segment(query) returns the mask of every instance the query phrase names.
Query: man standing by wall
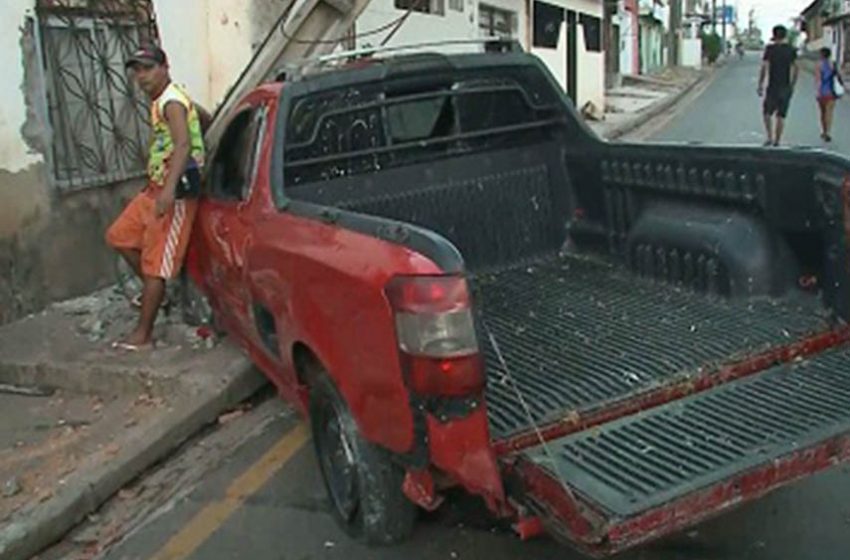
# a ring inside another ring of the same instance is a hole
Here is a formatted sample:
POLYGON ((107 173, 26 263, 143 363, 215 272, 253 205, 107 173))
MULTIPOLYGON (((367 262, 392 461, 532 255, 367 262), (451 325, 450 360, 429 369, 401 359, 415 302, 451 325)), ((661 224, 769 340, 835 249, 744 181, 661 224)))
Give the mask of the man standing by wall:
POLYGON ((205 155, 200 112, 182 88, 172 82, 165 53, 157 47, 151 46, 137 50, 126 64, 138 84, 152 100, 151 111, 152 134, 147 172, 148 184, 128 205, 107 232, 107 243, 118 251, 144 283, 139 304, 141 310, 138 324, 133 332, 113 345, 118 348, 135 350, 152 345, 153 326, 165 294, 165 281, 178 276, 185 254, 197 206, 197 200, 182 197, 181 193, 194 190, 205 155))
POLYGON ((778 146, 781 140, 784 129, 784 121, 787 115, 793 92, 799 72, 796 60, 796 49, 787 43, 788 30, 782 25, 773 28, 773 39, 764 52, 763 61, 760 73, 758 91, 759 96, 764 95, 763 111, 767 138, 764 146, 778 146), (767 90, 763 89, 766 76, 768 80, 767 90), (773 116, 777 116, 774 134, 773 116))

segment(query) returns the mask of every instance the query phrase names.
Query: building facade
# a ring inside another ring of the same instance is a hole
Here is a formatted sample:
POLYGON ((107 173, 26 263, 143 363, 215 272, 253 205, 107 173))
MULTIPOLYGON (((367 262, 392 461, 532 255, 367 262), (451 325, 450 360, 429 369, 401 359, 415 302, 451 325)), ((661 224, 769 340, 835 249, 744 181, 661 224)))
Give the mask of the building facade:
POLYGON ((620 24, 619 26, 620 48, 620 71, 622 75, 627 76, 638 75, 640 70, 639 34, 640 30, 639 25, 639 13, 637 0, 624 0, 619 3, 618 11, 620 24))
MULTIPOLYGON (((7 62, 5 79, 0 84, 0 225, 0 324, 52 301, 83 294, 114 281, 115 256, 103 244, 103 232, 128 199, 143 185, 148 134, 148 106, 124 71, 123 62, 141 41, 158 41, 169 54, 172 74, 205 108, 215 108, 273 26, 280 22, 281 0, 4 0, 0 6, 0 53, 7 62)), ((604 109, 606 61, 611 74, 631 75, 656 69, 664 64, 663 44, 667 13, 662 0, 633 0, 373 0, 355 24, 354 33, 343 40, 345 49, 497 36, 515 39, 542 60, 579 109, 591 102, 597 109, 604 109)))
POLYGON ((669 22, 669 12, 667 4, 662 0, 639 0, 639 37, 638 35, 640 58, 640 74, 647 74, 656 72, 666 65, 666 33, 669 22))

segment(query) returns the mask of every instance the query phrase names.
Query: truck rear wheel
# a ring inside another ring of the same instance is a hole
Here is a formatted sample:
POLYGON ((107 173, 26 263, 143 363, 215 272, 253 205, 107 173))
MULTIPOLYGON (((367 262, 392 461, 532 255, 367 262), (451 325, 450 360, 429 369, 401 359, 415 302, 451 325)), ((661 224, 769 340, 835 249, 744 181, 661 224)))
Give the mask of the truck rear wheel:
POLYGON ((392 461, 388 453, 363 439, 345 401, 327 375, 318 375, 311 388, 310 411, 314 445, 334 516, 349 535, 368 544, 393 544, 404 540, 412 533, 416 515, 416 506, 406 498, 402 490, 404 470, 392 461))

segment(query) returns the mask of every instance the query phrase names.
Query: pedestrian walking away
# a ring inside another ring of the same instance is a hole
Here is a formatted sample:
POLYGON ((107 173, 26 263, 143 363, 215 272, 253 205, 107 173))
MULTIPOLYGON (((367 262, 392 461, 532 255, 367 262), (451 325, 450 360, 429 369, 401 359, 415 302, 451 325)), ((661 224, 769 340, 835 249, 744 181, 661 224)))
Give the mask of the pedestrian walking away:
POLYGON ((825 47, 820 50, 820 59, 815 71, 815 78, 816 96, 820 114, 821 132, 821 138, 826 142, 831 142, 831 132, 836 101, 843 93, 843 81, 835 63, 831 59, 832 54, 830 49, 825 47))
POLYGON ((795 48, 787 43, 788 30, 782 25, 774 27, 772 42, 765 50, 759 78, 758 95, 764 97, 763 106, 764 122, 767 135, 765 146, 778 146, 782 138, 785 122, 799 71, 796 60, 797 56, 795 48), (767 78, 767 90, 763 86, 767 78))
POLYGON ((126 207, 106 233, 107 243, 121 254, 135 273, 141 278, 143 285, 140 301, 140 315, 136 329, 124 338, 113 343, 114 347, 126 350, 135 350, 152 346, 153 326, 165 295, 165 282, 179 274, 188 243, 197 205, 196 195, 205 154, 201 121, 207 114, 190 99, 184 89, 171 81, 166 54, 155 45, 137 50, 126 63, 136 82, 151 99, 151 117, 152 135, 148 157, 147 184, 126 207))

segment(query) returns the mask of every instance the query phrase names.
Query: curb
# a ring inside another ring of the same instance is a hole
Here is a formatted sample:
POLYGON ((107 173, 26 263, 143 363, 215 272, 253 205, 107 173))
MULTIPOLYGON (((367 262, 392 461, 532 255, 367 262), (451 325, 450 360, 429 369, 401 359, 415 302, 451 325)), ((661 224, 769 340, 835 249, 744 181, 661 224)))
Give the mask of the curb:
POLYGON ((604 138, 609 141, 616 140, 629 133, 634 131, 661 114, 667 111, 678 103, 699 85, 714 77, 717 70, 724 65, 718 65, 703 74, 684 88, 675 94, 661 101, 642 112, 634 119, 611 129, 605 134, 604 138))
POLYGON ((36 508, 25 520, 11 523, 0 529, 0 560, 26 560, 57 541, 116 492, 208 424, 214 421, 220 413, 252 395, 267 382, 246 358, 241 357, 229 364, 223 375, 223 383, 211 385, 186 399, 180 407, 149 426, 143 437, 130 443, 111 460, 86 473, 40 507, 36 508))

